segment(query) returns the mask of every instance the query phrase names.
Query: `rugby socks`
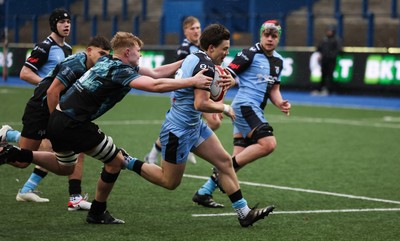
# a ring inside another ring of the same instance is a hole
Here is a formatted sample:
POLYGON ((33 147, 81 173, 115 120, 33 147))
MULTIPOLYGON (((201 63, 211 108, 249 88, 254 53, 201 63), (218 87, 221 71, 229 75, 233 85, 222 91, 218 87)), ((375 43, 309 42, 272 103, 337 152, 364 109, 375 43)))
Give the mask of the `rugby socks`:
POLYGON ((149 154, 149 156, 152 156, 156 158, 159 153, 161 153, 161 147, 156 143, 158 142, 155 142, 149 154))
POLYGON ((91 207, 89 211, 89 215, 93 215, 96 216, 100 215, 106 211, 107 206, 107 202, 99 202, 93 199, 91 207))
POLYGON ((216 188, 216 184, 213 180, 213 177, 211 177, 206 181, 208 182, 204 183, 202 187, 198 190, 198 194, 201 195, 212 195, 216 188))
POLYGON ((27 181, 22 188, 20 192, 21 193, 26 193, 30 191, 34 191, 37 187, 40 182, 47 174, 48 173, 36 168, 35 167, 31 175, 27 181))
POLYGON ((233 169, 234 167, 235 172, 236 172, 242 167, 237 163, 236 158, 234 155, 232 158, 233 169))
POLYGON ((125 158, 125 162, 126 160, 127 162, 126 168, 137 173, 137 174, 141 175, 141 169, 144 162, 143 162, 136 158, 130 156, 127 158, 125 158))
POLYGON ((18 143, 20 139, 21 133, 19 131, 15 130, 8 130, 6 134, 6 141, 9 142, 14 142, 18 143))
POLYGON ((69 192, 70 196, 77 195, 81 195, 82 190, 81 189, 81 180, 77 179, 73 179, 69 180, 69 192))
POLYGON ((228 196, 232 203, 232 206, 235 210, 239 219, 244 219, 248 214, 248 213, 252 210, 248 207, 247 202, 243 197, 240 189, 234 193, 228 196))

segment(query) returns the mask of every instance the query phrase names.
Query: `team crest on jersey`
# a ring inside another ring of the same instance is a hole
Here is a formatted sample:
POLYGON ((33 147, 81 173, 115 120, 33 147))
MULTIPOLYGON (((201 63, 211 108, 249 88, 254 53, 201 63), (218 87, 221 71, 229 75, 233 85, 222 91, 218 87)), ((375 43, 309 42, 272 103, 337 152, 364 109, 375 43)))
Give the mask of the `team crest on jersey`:
POLYGON ((207 69, 214 70, 212 66, 209 66, 205 64, 200 64, 199 67, 201 69, 207 69))
POLYGON ((71 68, 67 67, 60 73, 65 76, 66 75, 67 75, 70 69, 71 68))
POLYGON ((257 52, 257 49, 254 47, 250 47, 249 50, 253 52, 257 52))

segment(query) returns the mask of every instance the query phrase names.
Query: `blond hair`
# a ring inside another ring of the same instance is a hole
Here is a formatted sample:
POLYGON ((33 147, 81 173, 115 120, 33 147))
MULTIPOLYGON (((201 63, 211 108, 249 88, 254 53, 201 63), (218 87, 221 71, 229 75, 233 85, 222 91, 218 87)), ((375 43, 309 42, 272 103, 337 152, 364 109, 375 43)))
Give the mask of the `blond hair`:
POLYGON ((111 41, 111 46, 114 52, 118 53, 120 50, 124 50, 126 48, 130 48, 134 46, 137 46, 141 48, 144 45, 142 40, 138 37, 129 32, 117 32, 114 36, 111 41))
POLYGON ((200 23, 200 22, 197 18, 193 16, 188 16, 190 17, 185 18, 185 20, 184 20, 182 25, 183 29, 184 30, 191 27, 192 25, 196 23, 200 23))

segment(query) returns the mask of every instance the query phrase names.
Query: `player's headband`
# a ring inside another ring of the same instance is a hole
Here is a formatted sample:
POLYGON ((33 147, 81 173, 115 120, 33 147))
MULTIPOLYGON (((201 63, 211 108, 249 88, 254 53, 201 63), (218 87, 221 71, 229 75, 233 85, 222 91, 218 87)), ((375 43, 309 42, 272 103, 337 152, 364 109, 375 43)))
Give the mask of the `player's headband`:
POLYGON ((277 20, 267 20, 261 25, 260 32, 260 38, 262 37, 263 33, 267 30, 277 31, 279 35, 280 38, 282 30, 277 20))

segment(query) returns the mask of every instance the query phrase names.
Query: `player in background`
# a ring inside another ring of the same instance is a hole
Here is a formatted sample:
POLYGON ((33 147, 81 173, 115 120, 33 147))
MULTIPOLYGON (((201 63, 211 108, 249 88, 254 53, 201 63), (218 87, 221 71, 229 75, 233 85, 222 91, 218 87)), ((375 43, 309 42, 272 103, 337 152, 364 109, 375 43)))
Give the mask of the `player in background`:
MULTIPOLYGON (((201 26, 200 22, 195 16, 189 16, 184 19, 182 25, 185 37, 180 47, 176 51, 176 60, 181 60, 186 58, 189 54, 194 53, 200 50, 200 46, 201 26)), ((206 120, 207 124, 213 131, 217 130, 220 126, 222 122, 223 115, 220 113, 202 113, 202 117, 206 120)), ((158 163, 158 157, 161 153, 161 146, 159 137, 154 144, 150 152, 145 157, 145 161, 152 164, 158 163)), ((193 153, 189 153, 188 157, 188 161, 194 164, 198 163, 193 153)), ((171 95, 171 103, 173 100, 173 92, 171 95)))
MULTIPOLYGON (((23 117, 23 125, 22 134, 15 130, 9 130, 1 141, 15 142, 19 142, 21 148, 38 150, 41 143, 47 137, 46 130, 50 114, 55 108, 58 103, 60 96, 78 79, 89 69, 94 65, 101 56, 109 54, 111 47, 109 40, 101 36, 96 36, 91 39, 87 46, 86 52, 77 53, 66 58, 53 69, 36 87, 32 96, 26 105, 23 117)), ((74 170, 73 174, 69 176, 69 194, 68 211, 83 210, 89 210, 91 203, 87 201, 87 197, 82 196, 81 184, 83 171, 83 154, 81 154, 78 162, 74 170)), ((32 197, 32 191, 28 191, 27 194, 21 194, 21 190, 17 196, 17 201, 35 201, 35 196, 32 197)), ((12 165, 22 168, 28 167, 29 163, 17 163, 12 165)), ((3 126, 2 130, 7 127, 3 126)))
MULTIPOLYGON (((280 77, 283 67, 283 57, 274 50, 278 45, 281 32, 281 26, 277 20, 268 20, 261 25, 260 32, 260 42, 248 48, 244 49, 236 55, 233 61, 228 65, 227 69, 235 78, 239 80, 239 89, 232 103, 232 107, 236 114, 236 118, 233 122, 233 143, 234 145, 232 158, 233 166, 236 172, 246 165, 273 152, 276 147, 276 140, 273 133, 273 129, 264 116, 264 110, 268 99, 285 114, 289 115, 291 105, 288 101, 283 99, 280 90, 280 77)), ((202 206, 213 208, 223 207, 222 205, 210 200, 214 191, 220 184, 219 171, 217 166, 213 174, 203 186, 193 196, 192 200, 202 206)))
MULTIPOLYGON (((54 10, 50 15, 49 22, 51 33, 44 41, 36 45, 20 71, 20 78, 36 86, 54 67, 68 56, 72 54, 72 47, 64 40, 69 36, 71 29, 70 14, 65 9, 59 8, 54 10)), ((36 166, 29 178, 17 194, 16 199, 18 201, 47 202, 50 200, 46 198, 42 198, 37 194, 36 189, 38 185, 47 174, 47 170, 39 166, 36 166)), ((28 141, 27 143, 25 138, 21 138, 19 145, 22 148, 33 150, 38 150, 40 146, 34 145, 28 141)), ((51 150, 51 146, 48 140, 44 138, 40 148, 43 150, 51 150)), ((45 130, 35 134, 37 135, 43 135, 45 130)), ((83 162, 83 156, 80 157, 80 162, 83 162)), ((82 174, 77 173, 76 177, 78 178, 82 174)), ((22 137, 27 133, 22 132, 22 137)), ((73 175, 71 178, 76 179, 73 175)))
MULTIPOLYGON (((200 71, 196 76, 179 80, 164 77, 174 75, 182 61, 179 61, 153 69, 138 66, 141 55, 142 41, 131 33, 125 32, 117 32, 111 41, 113 55, 101 57, 92 68, 85 73, 82 77, 71 86, 61 98, 55 111, 51 113, 47 130, 54 152, 38 151, 33 151, 16 147, 6 143, 0 143, 0 164, 20 162, 37 164, 58 175, 70 175, 74 170, 77 160, 78 154, 82 152, 99 160, 104 164, 97 185, 96 194, 86 218, 86 222, 93 224, 121 224, 125 221, 113 217, 107 210, 107 201, 121 170, 127 166, 128 161, 133 159, 114 144, 112 138, 101 131, 93 121, 107 112, 127 95, 132 88, 153 92, 168 92, 181 88, 192 87, 204 89, 208 89, 211 83, 212 78, 202 75, 204 71, 200 71)), ((145 166, 150 166, 161 169, 156 165, 146 163, 145 166)))

